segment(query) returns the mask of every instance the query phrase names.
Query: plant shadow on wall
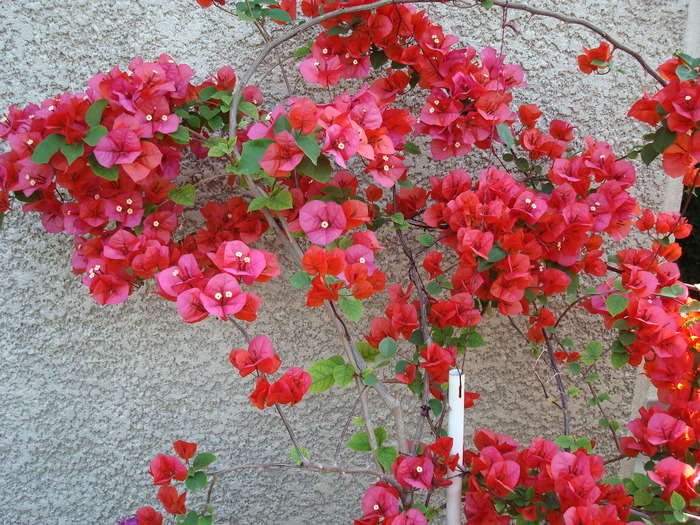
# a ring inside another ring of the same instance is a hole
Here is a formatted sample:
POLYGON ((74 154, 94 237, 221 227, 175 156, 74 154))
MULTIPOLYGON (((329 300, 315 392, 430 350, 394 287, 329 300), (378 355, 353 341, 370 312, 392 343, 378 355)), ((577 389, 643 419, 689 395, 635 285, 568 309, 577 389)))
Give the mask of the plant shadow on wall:
POLYGON ((610 144, 584 135, 577 146, 575 125, 556 118, 545 125, 535 103, 511 108, 512 92, 523 86, 523 71, 493 48, 464 48, 416 6, 391 2, 301 2, 302 23, 295 3, 197 1, 256 25, 267 45, 240 79, 229 66, 199 85, 191 82, 195 72, 164 54, 153 63, 140 59, 90 79, 85 94, 65 94, 25 108, 9 107, 0 128, 12 151, 0 156, 0 210, 38 211, 46 231, 74 235, 73 268, 98 304, 118 304, 150 278, 187 324, 213 316, 231 324, 247 343, 229 355, 253 406, 277 414, 291 441, 290 461, 222 468, 214 455, 180 439, 149 463, 160 510, 147 505, 118 523, 159 525, 164 520, 189 525, 213 523, 218 480, 250 468, 283 468, 368 476, 376 481, 365 489, 356 524, 495 523, 676 523, 697 519, 699 508, 698 302, 692 300, 675 264, 681 251, 674 239, 689 236, 691 227, 681 213, 641 210, 634 196, 637 163, 652 164, 660 155, 662 170, 693 188, 700 185, 700 59, 678 53, 655 71, 634 51, 586 21, 536 8, 493 0, 468 5, 501 10, 503 32, 513 9, 585 27, 606 40, 577 58, 583 74, 605 74, 615 70, 615 54, 628 54, 658 83, 655 93, 644 93, 628 114, 653 128, 636 147, 616 154, 610 144), (488 316, 501 315, 522 347, 549 371, 534 384, 560 414, 562 434, 552 441, 536 436, 528 446, 487 429, 478 430, 466 451, 446 418, 477 403, 480 396, 450 381, 462 372, 468 355, 484 345, 479 323, 488 316), (256 333, 260 286, 282 273, 265 232, 270 232, 296 267, 289 284, 305 293, 307 307, 323 311, 339 344, 305 369, 283 364, 271 337, 256 333), (367 84, 321 103, 290 92, 286 103, 268 107, 261 89, 249 83, 267 58, 284 67, 278 46, 307 31, 315 31, 313 39, 295 52, 304 81, 327 88, 349 79, 367 79, 367 84), (334 457, 319 462, 296 433, 287 413, 310 392, 344 392, 350 391, 334 457), (659 401, 626 425, 632 435, 621 437, 621 424, 609 416, 611 397, 599 389, 601 373, 610 368, 639 367, 657 389, 659 401), (205 224, 195 232, 181 233, 182 213, 195 207, 199 182, 177 185, 184 149, 202 158, 217 157, 226 163, 219 181, 237 189, 240 195, 199 208, 205 224), (488 161, 474 176, 459 167, 421 182, 406 166, 406 157, 424 155, 415 136, 438 162, 483 151, 488 161), (616 453, 603 459, 595 441, 572 432, 573 398, 579 396, 600 413, 600 426, 608 430, 616 453), (565 330, 567 318, 583 308, 610 331, 611 341, 582 341, 565 330), (394 246, 405 270, 403 282, 389 282, 381 266, 383 246, 394 246), (643 456, 644 472, 622 480, 609 474, 619 460, 643 456), (357 337, 368 299, 384 299, 385 307, 357 337), (632 233, 644 232, 636 248, 606 250, 632 233), (401 102, 408 94, 424 98, 416 117, 401 102), (344 445, 358 453, 360 468, 340 461, 344 445), (391 415, 382 426, 374 403, 391 415))

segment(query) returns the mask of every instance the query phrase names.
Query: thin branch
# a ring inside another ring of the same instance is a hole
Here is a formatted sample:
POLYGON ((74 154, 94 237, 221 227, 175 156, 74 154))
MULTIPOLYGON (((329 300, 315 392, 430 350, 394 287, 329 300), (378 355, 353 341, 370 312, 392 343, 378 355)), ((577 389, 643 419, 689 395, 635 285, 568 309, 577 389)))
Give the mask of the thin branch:
POLYGON ((334 465, 336 464, 340 453, 340 449, 347 431, 355 413, 356 409, 361 397, 365 394, 367 386, 365 384, 362 390, 357 397, 349 413, 342 431, 339 437, 338 442, 334 455, 334 465))
POLYGON ((636 52, 613 37, 606 31, 587 20, 577 17, 570 16, 555 12, 518 3, 513 3, 508 0, 493 0, 493 4, 498 6, 527 12, 536 15, 557 19, 569 24, 582 26, 597 34, 609 42, 616 48, 629 55, 637 61, 647 73, 651 76, 662 86, 666 86, 667 82, 642 58, 640 54, 636 52))
MULTIPOLYGON (((598 409, 602 416, 608 424, 608 427, 612 434, 617 450, 622 454, 619 438, 615 430, 611 424, 610 426, 610 419, 607 415, 603 407, 601 402, 597 402, 596 405, 598 409)), ((594 399, 597 399, 597 395, 595 390, 592 384, 588 382, 588 386, 591 393, 594 399)))
POLYGON ((562 380, 552 344, 547 332, 542 331, 545 341, 550 360, 550 366, 554 373, 560 396, 561 407, 563 411, 564 424, 564 435, 569 435, 570 431, 570 417, 568 405, 568 397, 562 380))

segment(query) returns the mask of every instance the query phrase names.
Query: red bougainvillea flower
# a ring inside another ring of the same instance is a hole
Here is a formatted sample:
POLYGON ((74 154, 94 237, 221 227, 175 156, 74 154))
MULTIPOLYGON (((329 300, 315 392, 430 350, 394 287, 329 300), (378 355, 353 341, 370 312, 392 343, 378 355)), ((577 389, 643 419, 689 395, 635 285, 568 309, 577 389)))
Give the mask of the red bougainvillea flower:
POLYGON ((270 386, 268 394, 267 406, 271 406, 276 403, 294 405, 300 401, 309 389, 312 383, 312 379, 310 375, 302 369, 298 367, 292 367, 284 373, 282 377, 270 386))
POLYGON ((139 509, 136 513, 137 521, 138 525, 162 525, 163 520, 163 516, 152 507, 148 506, 139 509))
POLYGON ((584 50, 584 54, 578 56, 578 64, 581 71, 586 74, 590 74, 603 68, 607 68, 608 66, 595 65, 591 64, 594 60, 598 60, 602 62, 609 63, 612 57, 610 46, 607 42, 602 42, 597 48, 589 49, 583 47, 584 50))
POLYGON ((250 402, 256 407, 262 411, 265 407, 267 398, 270 387, 269 383, 265 377, 261 375, 257 380, 255 389, 249 397, 250 402))
POLYGON ((172 479, 180 481, 184 481, 187 476, 187 469, 180 460, 176 456, 159 454, 151 462, 149 472, 154 477, 154 485, 169 485, 172 479))
POLYGON ((178 456, 187 461, 192 458, 195 454, 197 449, 197 443, 191 443, 180 440, 173 442, 174 449, 178 456))
POLYGON ((178 514, 184 514, 187 512, 185 504, 187 494, 185 491, 181 494, 178 493, 177 489, 171 486, 163 486, 158 490, 157 499, 163 504, 165 511, 169 514, 177 515, 178 514))
POLYGON ((299 224, 308 237, 311 242, 322 245, 327 245, 336 239, 344 232, 346 224, 346 218, 342 206, 334 202, 325 203, 319 200, 308 201, 300 210, 299 215, 299 224))
POLYGON ((274 352, 272 343, 268 337, 263 335, 253 338, 248 346, 248 350, 236 349, 232 350, 229 357, 230 361, 234 367, 238 369, 242 378, 256 370, 259 372, 267 374, 274 374, 279 368, 281 364, 281 359, 274 352))
POLYGON ((205 7, 209 7, 213 5, 213 3, 215 3, 221 5, 225 5, 225 0, 196 0, 196 1, 200 6, 205 7))

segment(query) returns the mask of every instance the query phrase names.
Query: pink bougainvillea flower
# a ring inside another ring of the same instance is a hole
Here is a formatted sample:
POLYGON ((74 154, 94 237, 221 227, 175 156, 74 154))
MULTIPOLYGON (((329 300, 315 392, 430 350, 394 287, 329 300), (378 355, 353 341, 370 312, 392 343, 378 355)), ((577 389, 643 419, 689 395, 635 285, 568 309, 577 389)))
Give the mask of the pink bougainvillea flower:
POLYGON ((235 277, 225 273, 218 274, 211 278, 202 292, 200 297, 203 307, 210 313, 226 320, 228 315, 234 314, 242 309, 245 304, 245 295, 241 294, 239 285, 235 277))
POLYGON ((232 350, 229 356, 229 360, 234 367, 238 369, 241 377, 244 377, 256 370, 259 372, 267 374, 274 374, 279 368, 281 364, 281 360, 277 354, 275 354, 272 343, 267 336, 257 336, 251 340, 247 350, 237 349, 232 350))
POLYGON ((141 143, 137 135, 131 129, 125 128, 119 128, 111 130, 108 134, 101 138, 94 150, 95 157, 100 164, 106 168, 110 168, 117 164, 128 164, 132 163, 138 158, 142 151, 141 143))
POLYGON ((209 253, 208 256, 222 271, 241 279, 247 285, 251 285, 255 280, 259 276, 263 273, 268 264, 265 254, 259 250, 252 250, 246 244, 241 241, 229 241, 221 244, 216 253, 209 253))
POLYGON ((392 516, 386 518, 383 523, 386 525, 428 525, 428 521, 422 512, 416 508, 410 508, 407 512, 392 516))
POLYGON ((134 162, 122 164, 122 168, 134 182, 140 182, 147 178, 152 171, 160 165, 163 155, 158 147, 153 143, 145 141, 141 143, 142 148, 134 162))
POLYGON ((322 245, 327 245, 336 239, 344 232, 346 224, 346 218, 342 206, 334 202, 325 203, 319 200, 308 201, 300 210, 299 215, 299 222, 301 227, 308 237, 311 242, 322 245))
POLYGON ((283 131, 275 135, 274 142, 270 145, 262 157, 259 162, 260 167, 272 177, 285 177, 301 162, 304 157, 304 153, 297 144, 293 136, 288 131, 283 131))
POLYGON ((409 457, 400 455, 392 465, 392 471, 398 483, 405 487, 412 487, 420 489, 427 489, 431 486, 434 468, 432 460, 424 456, 409 457))
POLYGON ((395 488, 380 482, 369 487, 362 498, 362 509, 364 514, 364 518, 380 518, 397 515, 399 511, 399 502, 398 504, 399 493, 395 488))
POLYGON ((197 287, 197 285, 205 280, 200 268, 192 254, 184 254, 178 261, 178 265, 167 268, 156 275, 156 280, 158 287, 158 293, 165 298, 169 300, 175 301, 178 295, 189 289, 197 287))
POLYGON ((172 479, 179 481, 184 481, 187 476, 187 469, 183 463, 174 455, 168 455, 158 454, 151 462, 149 472, 154 478, 153 485, 169 485, 172 479))
POLYGON ((177 295, 177 308, 178 312, 186 323, 192 323, 200 321, 207 317, 209 313, 203 305, 201 300, 202 292, 199 288, 191 288, 182 292, 177 295))

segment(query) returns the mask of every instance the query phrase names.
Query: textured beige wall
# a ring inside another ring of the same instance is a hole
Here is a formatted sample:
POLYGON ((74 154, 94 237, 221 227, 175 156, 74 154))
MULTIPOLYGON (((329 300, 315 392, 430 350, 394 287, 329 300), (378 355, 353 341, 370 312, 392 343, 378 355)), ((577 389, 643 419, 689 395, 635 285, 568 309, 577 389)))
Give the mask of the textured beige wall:
MULTIPOLYGON (((211 319, 190 327, 181 322, 173 306, 148 293, 153 287, 145 287, 123 305, 103 308, 94 303, 70 271, 70 239, 43 233, 36 217, 8 216, 0 236, 0 353, 0 496, 2 524, 62 524, 107 523, 120 515, 155 501, 147 472, 148 461, 178 438, 198 442, 202 449, 218 454, 220 467, 271 461, 288 461, 290 444, 274 412, 254 409, 245 400, 252 382, 239 379, 227 361, 228 350, 243 343, 233 328, 211 319)), ((0 0, 4 28, 1 34, 0 105, 35 103, 65 90, 80 91, 89 76, 140 55, 150 59, 165 51, 203 75, 231 62, 240 72, 261 41, 246 26, 221 19, 215 10, 202 10, 187 0, 56 0, 52 2, 0 0)), ((593 48, 600 39, 581 29, 511 11, 518 33, 506 32, 505 52, 525 69, 529 87, 519 91, 521 100, 540 104, 547 118, 567 118, 581 129, 624 150, 644 128, 624 118, 628 106, 654 82, 626 57, 616 57, 626 75, 584 76, 577 72, 576 57, 582 45, 593 48)), ((224 523, 344 523, 359 512, 359 500, 370 479, 279 470, 252 470, 221 479, 215 494, 215 515, 224 523)), ((561 432, 556 409, 541 398, 532 371, 534 360, 502 319, 490 320, 484 327, 489 346, 474 352, 467 367, 469 389, 482 392, 482 398, 468 414, 467 435, 482 426, 514 434, 526 444, 537 432, 552 438, 561 432)), ((687 0, 548 1, 537 5, 588 18, 642 52, 653 65, 680 48, 685 28, 687 0)), ((321 312, 302 311, 301 318, 293 313, 304 301, 303 294, 282 285, 295 270, 283 257, 283 277, 259 288, 264 304, 253 334, 269 334, 285 362, 308 366, 314 359, 340 352, 321 312)), ((288 413, 303 443, 320 462, 331 459, 352 393, 349 389, 334 397, 313 395, 288 413)), ((474 46, 500 45, 500 11, 427 6, 448 30, 474 46)), ((670 196, 656 169, 639 171, 641 205, 654 206, 670 196)), ((629 414, 635 375, 630 370, 623 381, 617 378, 606 390, 619 404, 614 413, 621 420, 629 414)), ((569 326, 578 341, 604 334, 581 315, 569 326)), ((589 434, 599 416, 585 407, 573 426, 576 434, 589 434)), ((386 252, 380 259, 397 278, 404 274, 405 264, 386 252)), ((436 172, 432 163, 419 161, 413 171, 426 177, 436 172)), ((261 68, 274 90, 281 85, 274 72, 261 68)), ((363 461, 344 452, 341 462, 362 467, 363 461)), ((387 417, 380 406, 376 418, 387 417)), ((467 168, 478 173, 474 162, 467 168)))

